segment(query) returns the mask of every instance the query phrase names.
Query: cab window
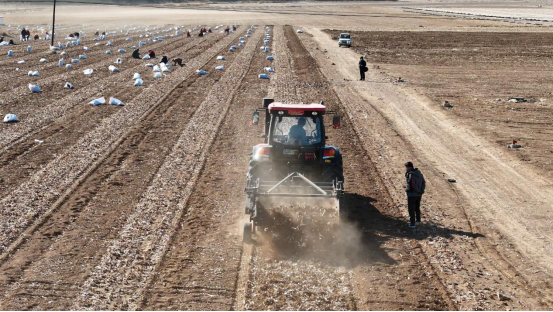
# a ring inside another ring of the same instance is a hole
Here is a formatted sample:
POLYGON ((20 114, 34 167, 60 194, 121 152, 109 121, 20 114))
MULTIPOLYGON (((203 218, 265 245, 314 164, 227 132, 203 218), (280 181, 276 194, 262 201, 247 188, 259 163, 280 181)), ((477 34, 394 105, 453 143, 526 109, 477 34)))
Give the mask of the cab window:
POLYGON ((298 146, 313 145, 321 142, 321 131, 320 118, 308 117, 283 116, 279 121, 279 117, 275 117, 275 122, 273 123, 272 136, 273 142, 293 146, 298 146))

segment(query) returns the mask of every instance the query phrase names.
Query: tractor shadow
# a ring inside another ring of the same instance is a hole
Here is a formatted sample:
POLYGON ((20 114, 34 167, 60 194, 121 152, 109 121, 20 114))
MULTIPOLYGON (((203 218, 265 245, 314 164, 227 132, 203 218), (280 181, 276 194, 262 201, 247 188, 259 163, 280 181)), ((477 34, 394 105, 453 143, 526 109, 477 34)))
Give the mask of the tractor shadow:
POLYGON ((337 267, 353 267, 364 264, 379 263, 392 265, 397 263, 393 256, 402 250, 403 239, 423 240, 432 237, 451 238, 458 235, 472 237, 479 237, 483 235, 446 228, 434 223, 426 223, 413 230, 406 226, 407 222, 402 218, 392 217, 384 214, 376 207, 377 203, 375 199, 357 194, 346 194, 342 200, 342 207, 347 207, 339 217, 334 208, 294 206, 279 207, 270 211, 267 222, 257 236, 257 246, 269 250, 274 258, 286 260, 309 261, 337 267))

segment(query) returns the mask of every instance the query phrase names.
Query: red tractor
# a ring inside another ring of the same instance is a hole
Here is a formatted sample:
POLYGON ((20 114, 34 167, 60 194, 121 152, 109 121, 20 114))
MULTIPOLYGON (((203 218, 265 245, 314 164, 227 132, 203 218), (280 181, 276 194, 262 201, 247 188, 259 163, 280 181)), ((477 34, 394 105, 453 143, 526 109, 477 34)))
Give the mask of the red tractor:
POLYGON ((337 129, 340 125, 340 117, 333 112, 328 111, 322 102, 318 104, 293 104, 275 103, 273 99, 265 98, 263 102, 263 108, 255 110, 253 124, 259 123, 260 117, 259 111, 265 112, 264 130, 264 143, 254 146, 250 158, 246 189, 246 207, 245 211, 249 216, 250 221, 244 224, 243 238, 245 242, 251 241, 252 233, 256 232, 256 227, 263 226, 266 207, 261 199, 272 198, 327 198, 335 201, 336 208, 340 211, 340 199, 344 192, 344 182, 342 156, 339 148, 326 144, 327 137, 325 133, 324 114, 334 113, 332 127, 337 129))

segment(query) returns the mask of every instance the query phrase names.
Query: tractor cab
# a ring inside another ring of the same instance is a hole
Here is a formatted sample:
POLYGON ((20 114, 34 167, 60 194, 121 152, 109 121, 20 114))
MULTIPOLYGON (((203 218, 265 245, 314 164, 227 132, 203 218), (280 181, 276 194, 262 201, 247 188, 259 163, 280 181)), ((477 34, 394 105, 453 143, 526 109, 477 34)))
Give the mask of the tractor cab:
POLYGON ((290 147, 311 146, 324 146, 324 126, 322 117, 326 111, 326 107, 321 104, 294 104, 272 103, 267 107, 271 117, 269 121, 270 125, 268 133, 268 141, 270 144, 281 145, 290 147))

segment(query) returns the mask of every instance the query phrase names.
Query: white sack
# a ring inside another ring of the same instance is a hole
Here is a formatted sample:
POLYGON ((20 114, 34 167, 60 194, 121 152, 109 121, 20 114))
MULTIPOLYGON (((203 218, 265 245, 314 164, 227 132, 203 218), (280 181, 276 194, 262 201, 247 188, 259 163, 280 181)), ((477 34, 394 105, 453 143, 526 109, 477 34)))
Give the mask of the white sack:
POLYGON ((109 100, 109 104, 117 106, 123 106, 124 104, 121 100, 111 97, 109 100))
POLYGON ((4 116, 3 122, 6 123, 17 122, 19 121, 16 115, 12 114, 8 114, 4 116))
POLYGON ((31 92, 35 93, 39 93, 41 92, 41 88, 39 86, 31 84, 29 84, 28 87, 31 92))
POLYGON ((105 104, 105 98, 103 97, 101 98, 99 98, 92 101, 88 103, 88 104, 96 106, 100 105, 105 104))

